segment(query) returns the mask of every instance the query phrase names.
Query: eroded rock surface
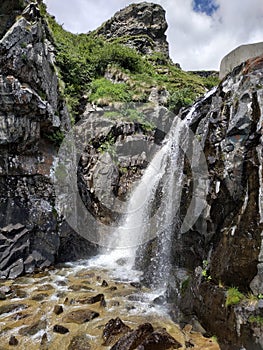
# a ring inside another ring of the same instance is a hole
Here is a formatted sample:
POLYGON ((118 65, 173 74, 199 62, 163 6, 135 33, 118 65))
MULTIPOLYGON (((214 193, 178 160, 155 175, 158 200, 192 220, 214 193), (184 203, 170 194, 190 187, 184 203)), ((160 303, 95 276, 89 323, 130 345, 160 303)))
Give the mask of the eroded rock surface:
MULTIPOLYGON (((52 183, 52 170, 56 155, 56 144, 51 140, 53 135, 60 135, 69 129, 69 117, 59 90, 53 48, 49 31, 45 22, 41 16, 36 4, 29 4, 14 24, 5 33, 0 42, 0 188, 0 228, 1 234, 0 249, 2 253, 0 259, 0 278, 13 278, 27 272, 32 272, 35 268, 47 266, 55 262, 59 246, 58 224, 54 205, 54 191, 52 183)), ((13 4, 12 0, 9 5, 13 4)))
POLYGON ((161 6, 153 3, 142 2, 138 4, 132 4, 117 13, 109 20, 102 25, 96 32, 96 34, 102 35, 107 39, 116 38, 120 38, 120 42, 128 46, 136 49, 143 54, 149 54, 155 52, 161 52, 167 57, 169 57, 169 48, 165 33, 168 26, 165 17, 165 11, 161 6))
MULTIPOLYGON (((191 230, 181 236, 180 244, 174 247, 174 259, 173 263, 185 268, 194 270, 192 278, 194 282, 189 284, 191 290, 190 294, 186 293, 181 304, 184 311, 189 314, 190 310, 194 311, 203 323, 206 329, 216 333, 222 341, 224 349, 237 349, 242 345, 248 348, 259 349, 263 346, 262 339, 251 320, 261 314, 258 297, 263 293, 262 258, 262 210, 263 206, 262 195, 262 122, 263 100, 263 59, 260 57, 243 64, 230 74, 209 97, 197 103, 193 113, 192 129, 202 145, 205 153, 209 176, 207 184, 208 188, 208 194, 206 200, 206 206, 201 216, 191 230), (245 294, 254 293, 255 302, 249 306, 245 303, 241 308, 233 307, 226 311, 226 300, 227 290, 234 286, 245 294), (214 321, 210 322, 212 314, 214 321)), ((184 216, 190 197, 187 193, 190 189, 185 186, 185 199, 180 214, 184 216)), ((183 119, 187 115, 187 111, 181 114, 183 119)))

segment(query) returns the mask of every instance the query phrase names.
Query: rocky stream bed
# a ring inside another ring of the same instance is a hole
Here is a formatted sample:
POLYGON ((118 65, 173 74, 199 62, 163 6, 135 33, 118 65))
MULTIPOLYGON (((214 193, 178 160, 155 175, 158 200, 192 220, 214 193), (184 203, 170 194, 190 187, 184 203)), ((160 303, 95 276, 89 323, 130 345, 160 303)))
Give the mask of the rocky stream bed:
POLYGON ((50 349, 71 350, 106 349, 119 350, 138 349, 187 349, 218 350, 219 346, 214 339, 204 337, 201 333, 196 331, 189 325, 185 325, 183 329, 173 322, 167 311, 169 306, 160 303, 156 293, 150 291, 135 280, 133 281, 128 278, 119 278, 103 267, 96 267, 92 261, 64 265, 57 268, 51 268, 37 274, 20 277, 15 280, 1 281, 0 286, 0 350, 15 349, 50 349))

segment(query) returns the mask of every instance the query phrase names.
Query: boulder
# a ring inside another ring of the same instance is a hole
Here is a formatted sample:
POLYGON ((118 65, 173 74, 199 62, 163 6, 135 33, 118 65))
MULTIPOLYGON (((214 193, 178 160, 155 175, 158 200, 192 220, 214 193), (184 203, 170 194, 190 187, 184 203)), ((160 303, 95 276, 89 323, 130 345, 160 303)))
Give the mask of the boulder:
POLYGON ((102 336, 104 341, 103 345, 108 346, 112 344, 114 342, 119 338, 125 334, 130 331, 130 327, 129 327, 123 323, 121 319, 118 316, 116 319, 112 319, 108 321, 103 330, 103 334, 102 336))
POLYGON ((115 38, 120 38, 122 43, 137 50, 143 54, 150 54, 154 52, 160 52, 164 54, 164 56, 169 57, 169 48, 165 33, 168 26, 165 17, 165 10, 160 5, 146 2, 136 4, 132 4, 117 12, 114 16, 95 31, 96 34, 104 36, 108 40, 115 38))
POLYGON ((96 312, 88 309, 80 309, 70 312, 66 313, 63 318, 62 321, 66 323, 75 323, 80 324, 91 321, 93 319, 99 316, 99 313, 96 312))

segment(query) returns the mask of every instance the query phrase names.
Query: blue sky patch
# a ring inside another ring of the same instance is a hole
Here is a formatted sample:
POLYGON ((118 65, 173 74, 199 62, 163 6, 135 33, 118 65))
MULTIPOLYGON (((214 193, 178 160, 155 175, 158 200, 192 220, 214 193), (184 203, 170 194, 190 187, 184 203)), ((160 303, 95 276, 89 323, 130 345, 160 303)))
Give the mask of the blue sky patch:
POLYGON ((211 16, 219 7, 215 0, 193 0, 192 4, 194 12, 204 13, 209 16, 211 16))

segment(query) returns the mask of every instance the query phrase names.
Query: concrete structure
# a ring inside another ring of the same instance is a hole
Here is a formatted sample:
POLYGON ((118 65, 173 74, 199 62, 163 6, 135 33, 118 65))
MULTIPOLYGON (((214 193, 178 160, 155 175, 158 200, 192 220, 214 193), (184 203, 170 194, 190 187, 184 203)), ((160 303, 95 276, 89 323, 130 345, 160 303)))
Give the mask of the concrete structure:
POLYGON ((263 55, 263 42, 259 42, 259 43, 250 44, 246 45, 242 45, 238 47, 225 56, 222 60, 220 65, 220 69, 219 78, 222 79, 236 67, 247 60, 251 58, 263 55))

